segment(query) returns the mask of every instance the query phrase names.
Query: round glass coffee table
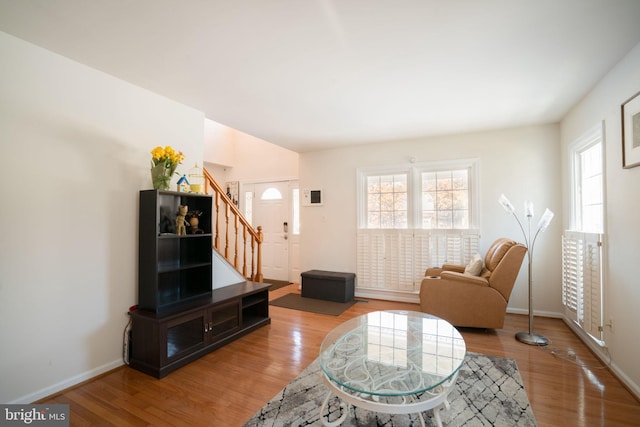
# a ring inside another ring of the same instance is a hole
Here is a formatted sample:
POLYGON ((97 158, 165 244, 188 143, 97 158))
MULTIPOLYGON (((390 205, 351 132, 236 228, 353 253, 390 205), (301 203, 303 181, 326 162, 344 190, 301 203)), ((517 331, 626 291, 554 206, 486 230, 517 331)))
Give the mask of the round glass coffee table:
POLYGON ((465 342, 458 330, 445 320, 424 313, 404 311, 377 311, 354 318, 338 326, 325 337, 320 349, 319 362, 325 382, 330 390, 321 408, 321 417, 325 425, 330 427, 340 425, 349 414, 348 404, 379 413, 394 414, 418 413, 422 426, 425 426, 421 412, 433 409, 437 426, 442 426, 439 410, 443 407, 449 408, 447 396, 453 387, 466 354, 465 342), (332 395, 336 395, 341 401, 342 415, 330 423, 323 415, 332 395))

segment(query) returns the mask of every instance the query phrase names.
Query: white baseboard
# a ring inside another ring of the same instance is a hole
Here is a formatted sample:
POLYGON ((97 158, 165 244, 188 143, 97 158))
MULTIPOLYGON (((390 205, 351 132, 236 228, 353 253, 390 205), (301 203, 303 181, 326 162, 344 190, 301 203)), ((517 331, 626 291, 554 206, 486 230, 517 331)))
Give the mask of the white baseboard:
POLYGON ((635 397, 636 399, 640 400, 640 385, 637 384, 622 371, 610 358, 600 345, 599 345, 592 339, 579 327, 570 319, 563 315, 562 318, 569 327, 592 352, 600 359, 603 364, 607 365, 614 374, 629 390, 635 397))
POLYGON ((117 360, 91 370, 82 373, 70 378, 64 380, 60 382, 44 388, 35 392, 21 397, 13 401, 6 403, 11 404, 29 404, 47 397, 61 391, 72 387, 85 381, 123 365, 125 363, 121 360, 117 360))

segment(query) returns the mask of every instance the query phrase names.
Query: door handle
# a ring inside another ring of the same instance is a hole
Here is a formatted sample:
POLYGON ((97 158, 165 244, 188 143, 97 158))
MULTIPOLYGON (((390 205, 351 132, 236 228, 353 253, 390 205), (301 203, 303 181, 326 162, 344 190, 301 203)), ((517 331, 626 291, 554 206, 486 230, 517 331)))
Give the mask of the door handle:
POLYGON ((284 238, 286 241, 288 238, 288 222, 284 221, 286 222, 283 222, 283 226, 284 238))

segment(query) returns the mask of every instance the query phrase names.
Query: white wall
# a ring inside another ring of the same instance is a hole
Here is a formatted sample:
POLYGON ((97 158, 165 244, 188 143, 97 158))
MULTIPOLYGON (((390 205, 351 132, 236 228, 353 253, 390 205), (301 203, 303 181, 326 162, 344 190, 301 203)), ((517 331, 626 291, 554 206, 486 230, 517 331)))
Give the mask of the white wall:
POLYGON ((289 150, 242 132, 209 121, 207 127, 212 130, 205 132, 205 166, 217 181, 222 185, 227 181, 239 181, 243 183, 265 181, 293 180, 298 178, 298 153, 289 150), (232 152, 230 154, 217 154, 222 151, 232 152))
POLYGON ((569 171, 568 146, 590 128, 605 121, 606 214, 604 251, 606 259, 605 276, 605 320, 614 319, 614 329, 605 328, 605 341, 608 346, 614 368, 636 395, 640 397, 640 344, 638 330, 640 323, 640 290, 638 270, 638 257, 640 253, 640 222, 637 217, 640 210, 640 168, 622 169, 621 115, 620 108, 622 103, 640 90, 640 43, 565 117, 561 124, 561 135, 563 150, 564 213, 562 224, 564 229, 570 225, 569 171))
POLYGON ((0 32, 0 146, 2 155, 3 177, 0 194, 3 201, 0 217, 3 228, 0 250, 0 403, 28 403, 122 364, 122 332, 128 320, 127 309, 137 302, 138 190, 150 188, 150 150, 157 145, 170 145, 185 152, 187 161, 177 169, 186 174, 194 161, 202 162, 203 115, 199 112, 0 32))
POLYGON ((204 161, 221 166, 233 166, 236 162, 235 138, 234 137, 237 131, 231 128, 209 119, 205 119, 204 124, 204 161))
MULTIPOLYGON (((301 255, 302 271, 313 269, 356 272, 356 169, 369 166, 407 164, 413 156, 418 162, 467 158, 479 158, 481 248, 483 252, 497 237, 509 237, 519 241, 523 241, 517 222, 504 211, 497 201, 500 194, 505 192, 521 215, 525 198, 532 200, 536 208, 536 222, 546 206, 557 213, 561 213, 559 128, 555 125, 547 125, 406 141, 401 141, 300 154, 300 189, 324 188, 324 205, 319 207, 302 207, 301 212, 301 255)), ((561 228, 560 221, 554 221, 546 232, 540 236, 536 244, 534 270, 535 312, 558 316, 560 312, 560 256, 561 228)), ((527 271, 524 264, 509 303, 510 310, 526 312, 528 305, 527 271)))

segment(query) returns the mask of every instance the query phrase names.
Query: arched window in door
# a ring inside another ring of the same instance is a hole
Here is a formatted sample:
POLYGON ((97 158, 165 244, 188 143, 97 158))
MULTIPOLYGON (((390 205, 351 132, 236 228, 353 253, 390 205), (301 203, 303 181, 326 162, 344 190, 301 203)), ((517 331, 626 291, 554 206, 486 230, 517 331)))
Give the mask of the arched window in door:
POLYGON ((261 200, 282 200, 282 197, 283 198, 281 193, 277 188, 273 187, 268 187, 270 188, 265 189, 262 194, 261 196, 261 200))

